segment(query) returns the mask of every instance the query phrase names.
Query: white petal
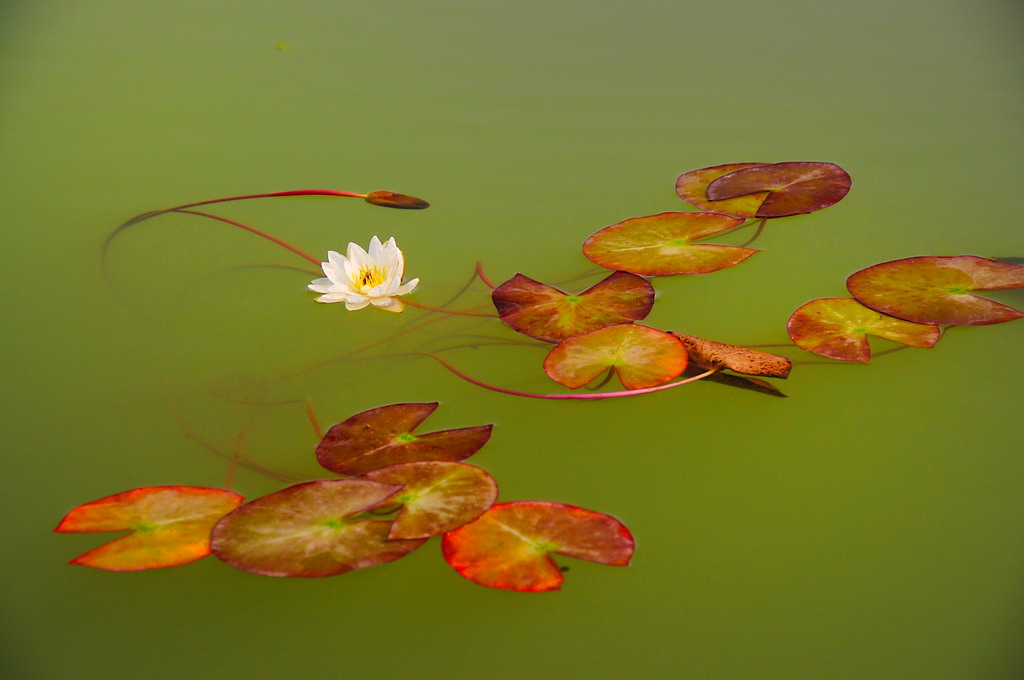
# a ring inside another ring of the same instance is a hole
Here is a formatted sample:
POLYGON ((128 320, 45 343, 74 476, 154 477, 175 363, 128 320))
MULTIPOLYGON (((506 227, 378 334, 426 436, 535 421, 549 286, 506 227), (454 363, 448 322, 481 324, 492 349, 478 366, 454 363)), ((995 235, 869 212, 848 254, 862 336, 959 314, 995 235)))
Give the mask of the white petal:
POLYGON ((391 312, 400 312, 404 310, 405 305, 400 300, 393 298, 386 297, 384 298, 377 298, 370 301, 379 309, 391 312))
POLYGON ((384 264, 389 272, 395 272, 400 280, 402 275, 404 266, 402 253, 398 248, 392 236, 384 246, 384 254, 382 260, 384 264))
POLYGON ((371 239, 368 252, 368 256, 373 262, 378 263, 382 262, 382 256, 384 252, 384 249, 378 237, 375 234, 371 239))
POLYGON ((336 287, 330 279, 326 278, 317 278, 308 285, 308 290, 320 293, 329 293, 334 291, 336 287))
POLYGON ((418 278, 411 280, 403 285, 399 286, 395 294, 398 295, 404 295, 412 292, 417 286, 419 282, 418 278))
POLYGON ((369 299, 362 296, 349 296, 345 302, 347 311, 355 311, 364 308, 370 303, 369 299))
POLYGON ((335 303, 347 300, 348 296, 346 293, 333 292, 317 297, 315 301, 319 303, 335 303))

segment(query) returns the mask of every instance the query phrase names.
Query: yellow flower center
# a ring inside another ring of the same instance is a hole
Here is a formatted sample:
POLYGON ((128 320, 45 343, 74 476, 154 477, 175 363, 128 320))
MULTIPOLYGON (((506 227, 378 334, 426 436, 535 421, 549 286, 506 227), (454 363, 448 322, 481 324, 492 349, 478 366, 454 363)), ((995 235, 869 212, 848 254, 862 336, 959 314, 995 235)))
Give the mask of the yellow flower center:
POLYGON ((381 284, 387 280, 386 272, 375 265, 365 265, 360 268, 354 282, 359 286, 372 288, 381 284))

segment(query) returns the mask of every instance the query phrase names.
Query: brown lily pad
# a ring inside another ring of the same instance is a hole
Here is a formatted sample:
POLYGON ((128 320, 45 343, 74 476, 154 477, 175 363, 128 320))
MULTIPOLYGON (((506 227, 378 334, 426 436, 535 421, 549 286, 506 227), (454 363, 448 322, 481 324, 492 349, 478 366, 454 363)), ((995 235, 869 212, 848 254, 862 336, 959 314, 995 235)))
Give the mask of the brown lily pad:
POLYGON ((679 176, 676 183, 676 192, 682 199, 703 210, 731 215, 744 218, 753 218, 768 195, 767 190, 754 194, 744 195, 725 200, 713 200, 708 197, 707 188, 710 183, 723 176, 742 169, 765 165, 761 163, 745 162, 719 165, 691 171, 679 176))
POLYGON ((401 486, 360 479, 337 479, 301 483, 245 504, 226 516, 214 527, 211 538, 212 552, 217 558, 238 569, 268 576, 318 578, 331 576, 399 559, 421 545, 425 540, 389 540, 391 521, 355 518, 359 514, 378 505, 401 490, 401 486))
POLYGON ((949 257, 931 256, 912 257, 878 264, 856 272, 847 279, 847 289, 864 305, 885 314, 921 324, 986 325, 1009 321, 1022 317, 1024 313, 1007 305, 975 295, 971 291, 1024 288, 1024 266, 1004 263, 975 256, 962 255, 949 257))
POLYGON ((680 342, 670 334, 640 324, 618 324, 567 338, 554 347, 544 361, 545 372, 555 381, 571 389, 581 388, 609 369, 614 371, 627 390, 641 389, 665 383, 680 375, 687 366, 687 352, 680 342))
POLYGON ((707 185, 706 194, 713 201, 723 201, 751 195, 761 196, 765 191, 769 192, 753 216, 763 218, 775 218, 814 212, 840 201, 849 191, 851 184, 850 176, 839 166, 833 163, 800 161, 768 164, 738 169, 715 179, 707 185))
POLYGON ((586 257, 601 266, 647 276, 708 273, 738 264, 758 251, 754 249, 723 245, 692 243, 697 240, 719 234, 739 226, 745 219, 722 214, 706 212, 667 212, 653 215, 628 219, 600 230, 588 238, 583 245, 583 252, 586 257))
POLYGON ((634 550, 634 540, 628 529, 614 517, 574 506, 557 503, 520 501, 494 505, 477 520, 444 536, 442 547, 444 559, 462 576, 480 585, 523 592, 540 592, 558 589, 563 581, 563 574, 549 554, 554 553, 608 565, 623 566, 628 564, 634 550))
POLYGON ((210 554, 210 533, 213 526, 225 515, 239 506, 243 500, 242 496, 226 490, 184 486, 140 487, 75 507, 63 519, 54 531, 69 533, 128 531, 133 532, 102 545, 74 559, 70 563, 113 571, 131 571, 184 565, 210 554))
POLYGON ((330 428, 316 449, 317 459, 323 467, 340 474, 355 475, 401 463, 432 460, 455 461, 465 459, 480 449, 490 438, 492 425, 453 429, 423 434, 412 433, 437 408, 438 403, 428 403, 401 403, 384 406, 361 412, 330 428))
POLYGON ((384 503, 401 503, 402 507, 395 519, 389 533, 389 539, 410 539, 437 536, 458 528, 477 518, 497 500, 498 488, 493 478, 479 467, 462 463, 435 461, 426 461, 401 464, 369 472, 359 478, 405 487, 401 491, 387 499, 384 503))
POLYGON ((851 298, 825 298, 811 301, 796 310, 787 322, 787 330, 794 343, 801 348, 819 355, 839 360, 865 362, 870 361, 871 353, 867 335, 873 335, 913 347, 924 348, 932 347, 939 339, 941 334, 936 326, 915 323, 883 314, 868 308, 851 298))
POLYGON ((549 342, 558 342, 566 338, 614 324, 632 322, 646 318, 654 302, 655 292, 650 283, 642 277, 623 271, 617 271, 583 292, 573 295, 519 274, 496 288, 492 293, 492 299, 502 322, 517 331, 531 337, 549 342))

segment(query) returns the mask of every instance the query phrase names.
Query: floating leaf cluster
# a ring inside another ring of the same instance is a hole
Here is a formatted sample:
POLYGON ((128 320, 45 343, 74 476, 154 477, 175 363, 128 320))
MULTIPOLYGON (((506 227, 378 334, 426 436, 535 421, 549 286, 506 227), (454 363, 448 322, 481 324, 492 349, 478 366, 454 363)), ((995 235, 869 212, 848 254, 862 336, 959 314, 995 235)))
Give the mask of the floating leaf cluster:
POLYGON ((509 502, 496 505, 498 486, 482 468, 459 461, 478 451, 490 438, 491 425, 414 435, 412 431, 436 409, 437 403, 399 403, 364 411, 331 428, 316 450, 324 468, 349 477, 306 481, 245 503, 232 491, 183 486, 146 487, 123 492, 75 508, 58 524, 57 532, 102 532, 126 530, 134 532, 83 554, 71 563, 116 571, 132 571, 188 564, 209 554, 238 569, 267 576, 316 578, 327 577, 401 559, 434 536, 444 536, 443 556, 459 574, 481 585, 533 593, 560 588, 563 575, 549 555, 555 553, 604 564, 627 565, 635 547, 629 530, 611 516, 568 505, 546 502, 509 502))
MULTIPOLYGON (((301 482, 247 503, 233 491, 184 486, 143 487, 75 507, 58 525, 56 532, 131 532, 73 559, 74 563, 118 572, 184 565, 210 554, 241 571, 280 577, 325 577, 397 560, 439 535, 444 559, 463 577, 488 587, 535 593, 559 588, 564 575, 551 556, 556 554, 612 565, 628 565, 635 546, 629 530, 612 516, 560 503, 526 501, 498 502, 498 485, 484 469, 463 462, 490 441, 491 424, 423 433, 416 431, 437 407, 437 403, 399 403, 367 410, 329 428, 316 449, 317 462, 336 477, 301 482)), ((466 375, 436 353, 429 355, 463 379, 484 388, 511 395, 549 399, 601 399, 650 394, 703 379, 777 396, 784 396, 767 378, 787 379, 793 364, 787 357, 641 324, 656 303, 653 277, 706 274, 740 264, 760 251, 749 247, 770 220, 815 212, 841 201, 851 189, 850 175, 834 163, 800 161, 774 163, 740 162, 697 169, 678 176, 675 192, 697 209, 628 218, 594 232, 582 245, 583 256, 612 273, 580 293, 567 292, 519 273, 497 286, 488 281, 479 262, 475 273, 489 288, 498 319, 511 329, 550 347, 542 367, 548 378, 571 391, 617 376, 625 391, 537 395, 498 387, 466 375), (757 230, 742 246, 705 242, 746 226, 757 230)), ((868 335, 919 348, 934 347, 946 326, 995 324, 1020 318, 1024 313, 974 292, 1024 287, 1024 266, 969 255, 912 257, 873 265, 846 279, 851 298, 817 298, 799 307, 787 321, 788 334, 797 347, 834 360, 868 362, 871 357, 868 335)), ((244 229, 319 265, 320 260, 269 234, 223 217, 193 210, 198 206, 250 199, 306 195, 355 197, 377 206, 404 209, 428 208, 422 199, 382 190, 365 194, 328 190, 299 190, 212 199, 144 213, 121 224, 104 242, 102 263, 114 238, 135 224, 170 213, 195 215, 244 229)), ((404 259, 391 240, 387 250, 374 238, 374 257, 335 269, 351 309, 366 304, 358 295, 410 294, 413 288, 398 290, 404 259), (393 282, 383 293, 372 287, 393 282)), ((406 304, 433 313, 495 317, 472 309, 457 311, 406 301, 391 308, 400 312, 406 304)))

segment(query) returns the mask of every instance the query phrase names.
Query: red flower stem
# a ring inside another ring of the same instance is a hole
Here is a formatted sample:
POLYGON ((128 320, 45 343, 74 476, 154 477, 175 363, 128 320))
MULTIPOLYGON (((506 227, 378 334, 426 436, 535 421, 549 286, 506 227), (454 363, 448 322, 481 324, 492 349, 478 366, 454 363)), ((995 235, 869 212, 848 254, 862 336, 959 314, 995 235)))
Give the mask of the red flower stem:
POLYGON ((189 208, 210 204, 259 198, 264 198, 298 196, 328 196, 361 198, 366 199, 368 194, 331 190, 310 189, 312 190, 296 190, 234 196, 189 203, 176 206, 169 208, 145 212, 135 216, 119 225, 105 240, 102 246, 100 260, 103 273, 105 278, 109 279, 106 261, 109 248, 114 239, 123 231, 132 226, 146 220, 171 212, 180 211, 184 212, 189 208))
POLYGON ((533 398, 561 400, 590 400, 634 396, 653 392, 662 391, 700 380, 717 372, 720 368, 712 368, 696 376, 680 381, 634 390, 601 393, 548 395, 511 390, 491 385, 473 378, 457 369, 451 364, 440 356, 430 353, 424 353, 425 356, 432 357, 457 376, 473 384, 486 389, 509 395, 533 398))
POLYGON ((207 441, 195 432, 189 428, 183 417, 173 402, 169 402, 169 408, 173 417, 184 434, 202 447, 222 458, 262 475, 275 480, 289 482, 305 479, 305 476, 270 469, 250 459, 236 449, 230 453, 225 452, 207 441))
POLYGON ((252 199, 297 196, 324 196, 366 198, 368 194, 331 190, 311 189, 309 190, 292 190, 288 191, 242 195, 213 199, 185 204, 159 211, 156 213, 175 211, 198 206, 218 203, 252 199))
POLYGON ((482 267, 483 266, 481 261, 476 261, 476 275, 480 278, 483 283, 492 289, 495 289, 497 286, 490 281, 484 273, 482 267))
POLYGON ((197 211, 182 209, 176 209, 172 212, 195 215, 205 217, 223 222, 250 232, 270 241, 294 253, 319 266, 323 263, 321 260, 308 254, 294 246, 280 239, 258 229, 233 220, 212 214, 197 211))

